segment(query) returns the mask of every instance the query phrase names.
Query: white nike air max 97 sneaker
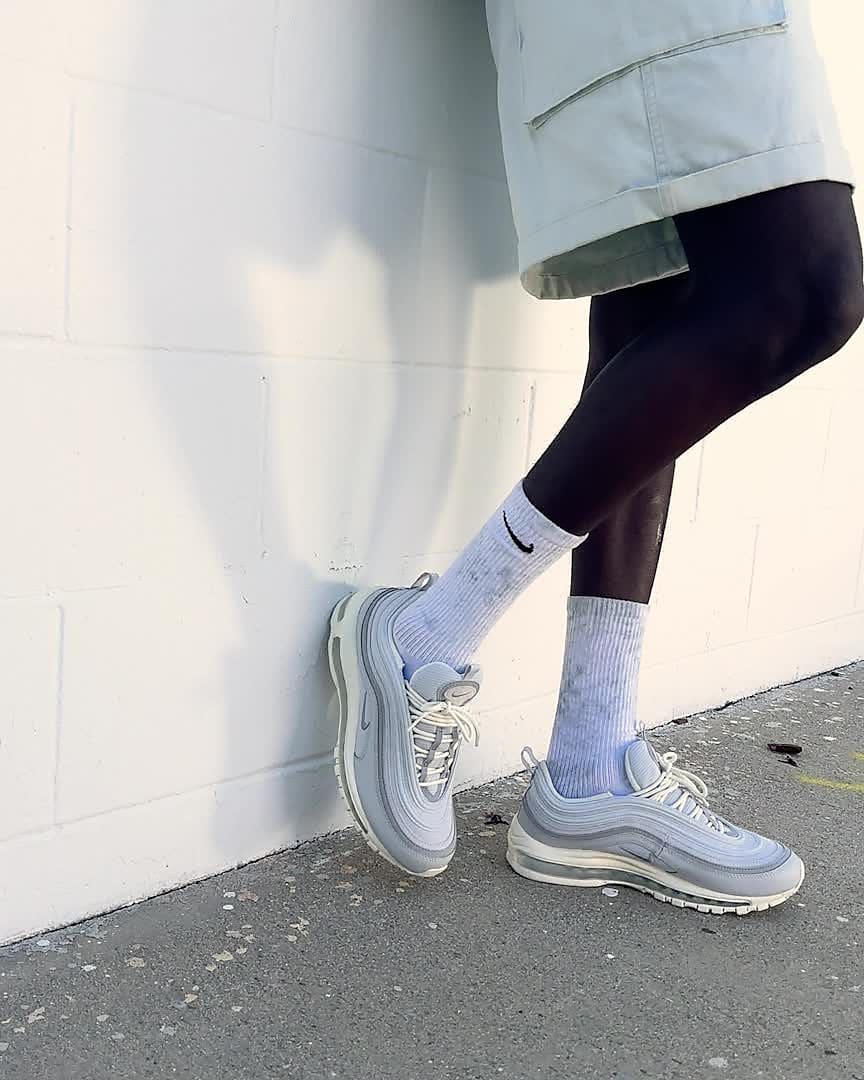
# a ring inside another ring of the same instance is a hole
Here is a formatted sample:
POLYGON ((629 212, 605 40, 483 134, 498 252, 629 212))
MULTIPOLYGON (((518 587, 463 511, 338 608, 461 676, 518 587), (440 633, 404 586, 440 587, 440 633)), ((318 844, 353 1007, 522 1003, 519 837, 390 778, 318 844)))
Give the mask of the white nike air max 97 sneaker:
POLYGON ((480 671, 473 667, 461 673, 444 663, 424 664, 406 682, 402 660, 392 636, 395 617, 433 583, 435 577, 425 574, 410 588, 379 588, 352 594, 339 602, 332 613, 328 654, 339 703, 339 729, 334 754, 337 775, 347 806, 373 849, 408 874, 431 877, 445 870, 455 849, 456 833, 451 791, 454 770, 463 739, 477 740, 477 730, 466 707, 479 691, 480 671))
POLYGON ((796 854, 784 845, 734 825, 708 808, 706 786, 697 776, 676 766, 676 754, 660 755, 641 737, 627 751, 626 770, 633 792, 627 795, 604 794, 578 799, 563 798, 554 788, 546 765, 523 754, 523 762, 534 770, 532 782, 509 829, 507 860, 515 871, 526 878, 557 884, 588 887, 614 884, 632 887, 674 905, 713 914, 758 912, 782 903, 798 891, 804 878, 804 866, 796 854))

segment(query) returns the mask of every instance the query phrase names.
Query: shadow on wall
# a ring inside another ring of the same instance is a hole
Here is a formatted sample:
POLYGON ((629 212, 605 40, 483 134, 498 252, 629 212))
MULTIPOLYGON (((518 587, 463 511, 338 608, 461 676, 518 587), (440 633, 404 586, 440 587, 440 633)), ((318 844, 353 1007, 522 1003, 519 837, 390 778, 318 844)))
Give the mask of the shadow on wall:
MULTIPOLYGON (((322 126, 319 134, 286 125, 279 103, 281 76, 277 66, 276 123, 153 100, 151 121, 115 166, 125 172, 125 226, 131 241, 127 257, 129 320, 134 342, 189 351, 175 362, 188 365, 201 393, 176 395, 176 371, 152 364, 152 392, 190 496, 189 513, 204 522, 214 562, 225 572, 214 584, 214 605, 227 605, 232 642, 211 695, 223 726, 221 780, 292 765, 279 775, 280 807, 265 817, 282 825, 258 847, 270 850, 343 821, 328 757, 336 731, 325 647, 326 617, 336 600, 357 583, 395 581, 407 556, 426 554, 450 484, 474 486, 482 463, 484 488, 500 482, 494 462, 478 462, 471 446, 448 437, 445 422, 462 408, 475 285, 516 271, 511 220, 502 213, 491 245, 488 216, 481 230, 471 225, 477 206, 476 172, 459 170, 459 147, 472 144, 480 121, 492 146, 485 183, 503 184, 495 107, 495 82, 482 3, 392 0, 362 7, 364 35, 339 56, 339 82, 359 142, 370 144, 383 116, 394 117, 393 87, 380 74, 399 56, 399 117, 390 126, 418 135, 430 121, 430 92, 441 94, 435 121, 447 134, 449 164, 397 144, 372 151, 322 126), (261 487, 245 497, 261 505, 254 542, 238 565, 236 533, 212 451, 214 444, 247 450, 250 438, 260 439, 261 487), (215 381, 226 366, 260 391, 229 401, 208 395, 210 363, 215 381), (154 265, 162 286, 153 292, 154 265)), ((282 46, 316 19, 315 4, 292 5, 290 20, 283 4, 282 46)), ((238 857, 227 838, 238 829, 216 802, 211 826, 227 860, 238 857)), ((207 615, 190 614, 188 634, 198 634, 207 615)), ((160 46, 145 31, 139 47, 150 56, 160 46)), ((140 132, 140 115, 119 121, 140 132)))

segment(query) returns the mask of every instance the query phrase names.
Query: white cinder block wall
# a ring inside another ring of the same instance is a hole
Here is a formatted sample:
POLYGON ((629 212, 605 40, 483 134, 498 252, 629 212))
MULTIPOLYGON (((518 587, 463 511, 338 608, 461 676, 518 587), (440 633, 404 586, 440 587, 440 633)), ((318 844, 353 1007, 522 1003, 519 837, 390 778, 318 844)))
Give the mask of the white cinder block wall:
MULTIPOLYGON (((334 730, 323 645, 327 612, 349 587, 370 582, 409 582, 421 568, 441 569, 540 451, 576 400, 585 363, 586 303, 537 303, 520 292, 495 119, 494 78, 480 0, 4 0, 0 6, 0 236, 0 453, 4 515, 0 535, 0 941, 120 905, 346 824, 329 762, 334 730)), ((644 721, 653 724, 864 655, 863 337, 840 355, 694 449, 682 460, 650 638, 643 692, 644 721)), ((563 564, 517 605, 482 651, 489 678, 482 704, 482 747, 463 758, 463 785, 514 770, 523 741, 545 747, 558 677, 567 571, 563 564)), ((851 146, 864 165, 864 128, 855 112, 857 11, 826 3, 817 15, 851 146)))

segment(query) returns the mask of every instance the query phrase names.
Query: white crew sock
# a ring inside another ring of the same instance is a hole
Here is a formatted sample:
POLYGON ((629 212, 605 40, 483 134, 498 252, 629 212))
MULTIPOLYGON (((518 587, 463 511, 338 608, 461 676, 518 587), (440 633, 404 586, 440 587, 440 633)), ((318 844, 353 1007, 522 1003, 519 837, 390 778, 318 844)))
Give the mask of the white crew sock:
POLYGON ((455 560, 438 581, 398 616, 394 628, 396 644, 403 658, 407 678, 421 665, 441 660, 460 671, 467 666, 476 648, 502 614, 525 589, 560 557, 580 544, 586 537, 571 535, 552 523, 529 502, 520 481, 502 505, 455 560))
POLYGON ((632 792, 624 767, 625 750, 638 735, 636 705, 640 662, 648 606, 635 602, 589 596, 569 598, 563 670, 556 715, 547 760, 547 767, 556 790, 565 798, 583 798, 606 792, 625 795, 632 792))

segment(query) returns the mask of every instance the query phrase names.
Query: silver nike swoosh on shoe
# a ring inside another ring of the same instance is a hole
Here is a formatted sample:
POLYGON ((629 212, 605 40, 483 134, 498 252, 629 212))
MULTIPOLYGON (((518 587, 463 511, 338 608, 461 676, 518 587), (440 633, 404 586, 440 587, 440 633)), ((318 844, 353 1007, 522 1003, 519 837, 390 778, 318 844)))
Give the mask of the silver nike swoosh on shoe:
POLYGON ((652 865, 664 870, 673 876, 679 872, 675 868, 661 858, 661 852, 656 852, 647 848, 642 852, 631 850, 633 849, 620 845, 619 850, 635 859, 647 862, 652 865))

